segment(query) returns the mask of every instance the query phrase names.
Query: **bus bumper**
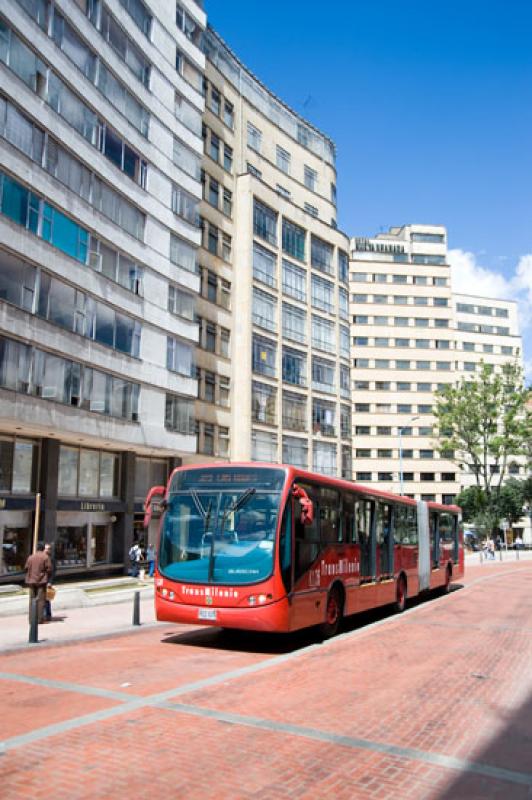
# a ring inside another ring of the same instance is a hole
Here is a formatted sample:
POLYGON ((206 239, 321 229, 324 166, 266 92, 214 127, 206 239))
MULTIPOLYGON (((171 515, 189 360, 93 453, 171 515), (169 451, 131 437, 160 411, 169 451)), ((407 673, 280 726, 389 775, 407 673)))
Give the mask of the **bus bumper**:
POLYGON ((289 605, 286 597, 278 601, 266 604, 249 607, 226 607, 185 604, 172 601, 160 596, 156 595, 155 607, 157 620, 163 622, 221 627, 254 631, 273 632, 289 632, 289 605))

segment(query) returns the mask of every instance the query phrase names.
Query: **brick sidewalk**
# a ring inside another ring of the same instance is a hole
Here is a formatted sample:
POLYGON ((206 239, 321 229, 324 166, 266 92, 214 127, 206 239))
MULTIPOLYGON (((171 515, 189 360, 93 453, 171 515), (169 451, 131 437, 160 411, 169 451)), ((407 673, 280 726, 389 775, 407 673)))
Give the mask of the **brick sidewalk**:
POLYGON ((317 643, 310 633, 290 638, 247 636, 228 638, 214 629, 193 629, 172 625, 141 629, 134 634, 18 652, 2 657, 0 678, 4 746, 2 792, 4 800, 54 796, 54 800, 78 798, 147 797, 161 791, 168 798, 394 798, 446 798, 532 798, 532 562, 469 566, 463 589, 446 597, 418 604, 401 617, 379 613, 351 622, 347 633, 325 644, 317 643))

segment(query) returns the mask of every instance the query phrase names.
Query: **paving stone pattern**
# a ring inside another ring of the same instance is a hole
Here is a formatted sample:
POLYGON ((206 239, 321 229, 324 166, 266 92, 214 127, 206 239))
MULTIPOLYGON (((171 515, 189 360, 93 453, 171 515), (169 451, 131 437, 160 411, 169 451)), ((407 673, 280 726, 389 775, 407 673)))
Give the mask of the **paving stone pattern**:
POLYGON ((2 800, 133 798, 248 798, 275 800, 283 798, 381 798, 431 800, 532 798, 532 562, 470 566, 461 588, 444 597, 416 604, 400 617, 383 611, 350 621, 344 634, 323 644, 312 631, 292 637, 229 636, 216 630, 163 625, 116 636, 9 653, 0 659, 1 744, 0 781, 2 800))

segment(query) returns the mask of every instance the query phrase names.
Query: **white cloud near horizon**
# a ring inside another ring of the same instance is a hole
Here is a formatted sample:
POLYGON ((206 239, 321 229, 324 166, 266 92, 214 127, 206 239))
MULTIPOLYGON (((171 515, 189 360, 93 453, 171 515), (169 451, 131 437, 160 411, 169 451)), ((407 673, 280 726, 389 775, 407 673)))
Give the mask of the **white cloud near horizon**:
POLYGON ((467 294, 480 298, 489 298, 513 300, 517 302, 519 321, 519 328, 523 341, 525 373, 529 382, 532 381, 532 253, 521 256, 513 272, 509 277, 485 267, 478 263, 476 254, 459 249, 452 249, 447 252, 451 269, 451 276, 453 292, 467 294))

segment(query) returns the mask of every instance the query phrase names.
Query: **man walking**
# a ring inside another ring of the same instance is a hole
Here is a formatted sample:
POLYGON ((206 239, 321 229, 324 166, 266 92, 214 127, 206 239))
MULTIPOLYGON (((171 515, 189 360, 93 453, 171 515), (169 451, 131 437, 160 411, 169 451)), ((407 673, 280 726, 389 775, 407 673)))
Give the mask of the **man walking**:
POLYGON ((43 615, 46 597, 46 587, 49 582, 52 571, 52 564, 48 555, 45 551, 45 547, 43 543, 37 544, 37 552, 29 556, 25 564, 26 574, 26 583, 29 588, 29 619, 31 624, 31 618, 32 602, 35 597, 37 599, 38 621, 40 623, 44 622, 43 615))

